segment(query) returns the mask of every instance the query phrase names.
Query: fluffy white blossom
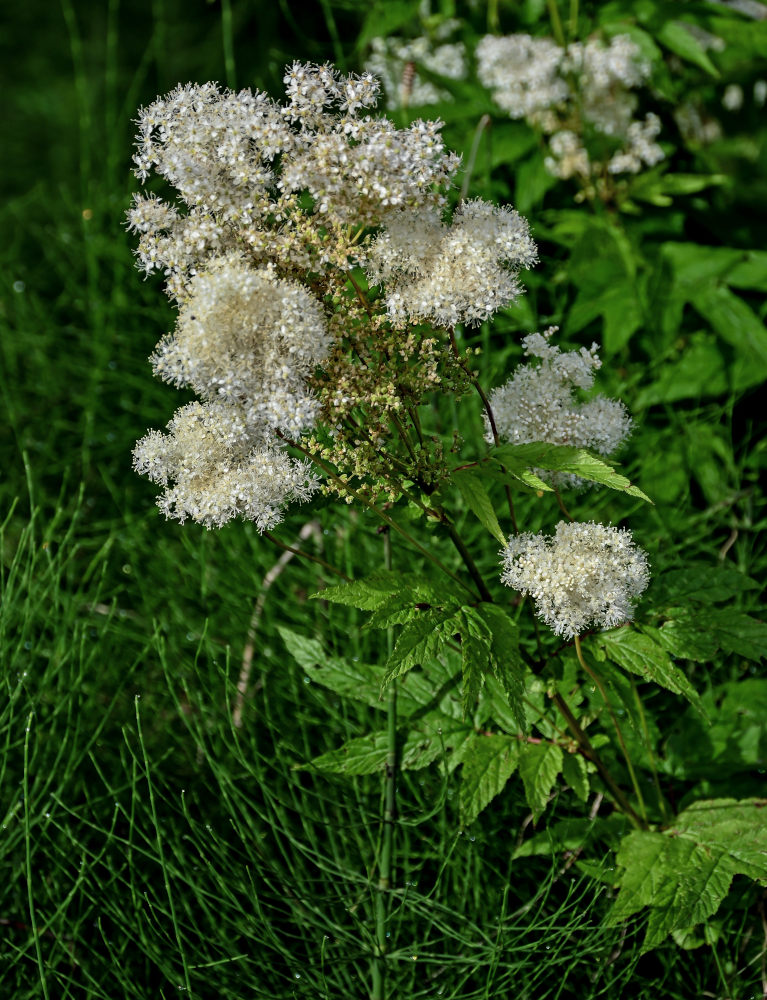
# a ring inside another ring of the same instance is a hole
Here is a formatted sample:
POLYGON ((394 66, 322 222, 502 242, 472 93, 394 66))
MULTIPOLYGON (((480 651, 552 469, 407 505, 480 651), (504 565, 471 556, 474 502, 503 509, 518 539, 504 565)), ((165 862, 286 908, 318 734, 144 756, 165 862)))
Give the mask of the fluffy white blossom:
POLYGON ((590 627, 608 629, 632 619, 634 602, 649 584, 649 568, 646 554, 634 544, 630 531, 591 522, 571 523, 560 521, 553 536, 525 533, 512 537, 502 554, 503 564, 502 583, 533 598, 538 616, 558 635, 568 638, 581 634, 590 627))
POLYGON ((368 250, 363 266, 371 283, 384 285, 389 314, 394 322, 425 321, 451 329, 458 323, 479 324, 515 299, 521 290, 517 275, 520 268, 531 266, 538 257, 526 221, 513 210, 477 199, 463 203, 457 208, 449 225, 442 224, 438 210, 430 209, 401 213, 391 218, 368 250))
POLYGON ((139 112, 135 173, 143 181, 153 172, 163 177, 176 191, 178 204, 166 204, 153 197, 137 198, 129 215, 129 226, 139 233, 138 262, 147 273, 158 270, 166 274, 169 294, 181 299, 191 276, 208 258, 243 250, 283 268, 318 269, 329 263, 317 246, 316 227, 307 227, 306 193, 326 224, 378 225, 395 210, 444 204, 444 194, 461 160, 444 148, 438 121, 417 121, 400 130, 388 119, 369 115, 378 98, 379 82, 370 74, 344 76, 332 67, 294 63, 285 74, 287 101, 283 106, 262 92, 221 90, 215 83, 181 85, 139 112))
POLYGON ((628 35, 618 35, 605 42, 595 38, 561 47, 551 39, 519 34, 505 37, 486 36, 477 46, 478 74, 480 81, 491 91, 495 102, 513 118, 523 118, 550 136, 545 164, 547 171, 562 179, 598 177, 603 166, 587 153, 584 135, 588 128, 612 139, 619 147, 607 162, 609 173, 637 172, 644 166, 655 165, 665 154, 655 140, 660 130, 660 120, 653 114, 642 120, 634 118, 638 101, 633 91, 648 81, 650 69, 635 42, 628 35))
POLYGON ((644 120, 638 120, 631 123, 627 130, 625 147, 611 157, 607 168, 610 173, 637 173, 645 166, 652 166, 661 161, 665 155, 662 149, 655 141, 661 130, 660 120, 654 113, 648 113, 644 120))
POLYGON ((587 179, 591 172, 591 164, 589 156, 580 138, 575 132, 568 130, 562 130, 552 135, 549 141, 549 153, 544 160, 544 164, 549 173, 561 179, 569 179, 576 175, 587 179))
POLYGON ((303 381, 326 356, 330 342, 322 304, 300 283, 278 278, 272 267, 254 269, 235 256, 220 258, 193 277, 180 308, 175 332, 159 342, 152 360, 155 374, 179 387, 190 387, 204 400, 224 399, 244 405, 254 417, 258 414, 266 424, 295 436, 314 423, 316 405, 303 381))
POLYGON ((408 40, 392 36, 386 38, 374 38, 371 42, 372 52, 364 67, 382 82, 387 99, 387 107, 392 110, 404 106, 422 106, 451 99, 448 92, 420 76, 417 67, 421 66, 435 74, 449 79, 458 80, 465 78, 467 71, 466 51, 462 42, 435 44, 426 36, 408 40))
POLYGON ((227 402, 201 404, 196 402, 179 409, 169 424, 167 434, 151 430, 134 448, 134 469, 166 488, 157 503, 166 516, 183 522, 189 518, 210 528, 220 526, 238 516, 254 521, 260 531, 270 529, 282 520, 282 510, 290 501, 306 501, 318 487, 318 481, 308 462, 297 460, 269 444, 259 423, 253 424, 244 408, 227 402))
POLYGON ((476 48, 477 70, 480 82, 492 92, 495 102, 514 119, 525 118, 569 100, 570 88, 565 76, 560 72, 566 52, 552 40, 547 38, 534 38, 526 33, 502 37, 488 35, 481 39, 476 48))
MULTIPOLYGON (((575 351, 563 352, 549 341, 557 328, 552 326, 542 334, 534 333, 524 338, 523 343, 526 355, 540 359, 540 363, 520 365, 507 382, 490 393, 489 400, 500 440, 516 444, 543 442, 591 449, 603 455, 608 455, 615 451, 631 432, 631 419, 622 402, 599 395, 583 400, 576 397, 577 390, 588 391, 593 387, 594 372, 601 367, 597 345, 575 351)), ((541 477, 563 486, 580 487, 586 485, 581 478, 571 474, 536 471, 541 477)), ((488 420, 485 416, 486 439, 492 443, 493 439, 488 420)))
POLYGON ((731 83, 725 89, 722 98, 722 105, 727 111, 736 112, 742 108, 744 101, 744 94, 743 89, 739 84, 731 83))

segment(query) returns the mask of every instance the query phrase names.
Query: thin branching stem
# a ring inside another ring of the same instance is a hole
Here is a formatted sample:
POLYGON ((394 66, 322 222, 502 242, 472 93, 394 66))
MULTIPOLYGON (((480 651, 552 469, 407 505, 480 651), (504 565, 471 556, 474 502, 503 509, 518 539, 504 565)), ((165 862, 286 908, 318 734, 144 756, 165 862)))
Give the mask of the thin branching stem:
MULTIPOLYGON (((477 378, 461 356, 455 337, 454 331, 451 327, 448 332, 452 350, 457 361, 474 386, 479 396, 488 419, 495 446, 497 447, 500 442, 495 419, 489 400, 477 378)), ((508 484, 504 484, 511 522, 515 533, 519 531, 517 523, 511 490, 508 484)), ((505 466, 500 465, 502 473, 506 473, 505 466)))
POLYGON ((277 435, 287 444, 299 451, 320 468, 330 478, 341 486, 344 492, 351 496, 366 507, 400 535, 440 569, 444 573, 473 595, 471 588, 445 565, 431 552, 406 531, 384 511, 379 508, 358 491, 354 490, 348 483, 343 480, 324 462, 316 455, 295 441, 276 431, 277 435))

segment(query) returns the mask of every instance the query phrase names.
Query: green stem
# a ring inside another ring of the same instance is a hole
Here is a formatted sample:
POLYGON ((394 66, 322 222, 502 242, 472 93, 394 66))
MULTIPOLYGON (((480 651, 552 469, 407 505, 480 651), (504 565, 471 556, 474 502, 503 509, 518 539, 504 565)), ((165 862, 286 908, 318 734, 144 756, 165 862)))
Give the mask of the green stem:
POLYGON ((221 0, 221 14, 223 47, 226 78, 228 87, 233 90, 236 85, 236 76, 235 59, 233 41, 233 30, 231 0, 221 0))
POLYGON ((547 4, 553 33, 558 45, 565 49, 566 42, 562 23, 556 0, 547 0, 547 4))
MULTIPOLYGON (((376 952, 373 966, 371 1000, 385 1000, 386 993, 387 905, 392 884, 394 852, 394 829, 396 810, 396 768, 397 684, 395 679, 387 687, 387 755, 385 765, 382 828, 382 842, 376 900, 376 952)), ((384 563, 387 570, 392 568, 390 531, 384 530, 384 563)), ((387 649, 390 656, 393 648, 393 630, 390 626, 387 630, 387 649)))
POLYGON ((568 27, 569 34, 571 42, 577 40, 578 28, 579 0, 570 0, 569 22, 568 27))
MULTIPOLYGON (((448 333, 453 353, 460 366, 470 379, 479 396, 488 419, 495 446, 499 446, 500 442, 494 415, 488 398, 478 380, 470 370, 467 364, 461 357, 453 329, 449 328, 448 333)), ((505 489, 510 517, 515 533, 519 531, 516 519, 514 506, 510 487, 505 483, 505 489)), ((501 473, 506 473, 505 467, 501 465, 501 473)))
POLYGON ((572 516, 566 507, 562 499, 560 492, 558 488, 554 487, 555 495, 560 509, 567 519, 572 522, 574 520, 572 516))
POLYGON ((595 765, 600 775, 620 808, 639 829, 647 829, 647 823, 637 814, 601 759, 564 699, 559 693, 555 692, 553 696, 553 701, 564 718, 576 741, 584 753, 595 765))
POLYGON ((644 801, 632 761, 625 742, 624 738, 603 683, 598 673, 585 662, 580 641, 580 636, 576 634, 574 638, 576 653, 581 666, 588 675, 594 682, 599 690, 604 702, 616 733, 627 766, 634 791, 636 795, 643 821, 647 826, 647 815, 644 801))
POLYGON ((460 201, 464 201, 467 197, 475 165, 480 143, 484 132, 488 129, 492 120, 489 114, 483 114, 480 119, 476 127, 472 143, 466 163, 463 180, 459 195, 460 201))
POLYGON ((449 534, 452 541, 460 555, 468 571, 475 583, 483 601, 492 603, 492 597, 468 549, 454 525, 446 518, 443 522, 447 528, 449 534))

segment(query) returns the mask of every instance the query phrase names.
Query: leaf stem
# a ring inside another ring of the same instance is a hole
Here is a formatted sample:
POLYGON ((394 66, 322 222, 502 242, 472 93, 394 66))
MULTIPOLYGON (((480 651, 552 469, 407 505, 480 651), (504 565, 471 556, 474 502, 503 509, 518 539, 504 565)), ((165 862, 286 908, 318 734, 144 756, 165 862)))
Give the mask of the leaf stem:
MULTIPOLYGON (((487 416, 494 443, 497 447, 500 442, 494 415, 488 398, 478 380, 461 356, 455 337, 453 328, 448 328, 448 333, 453 353, 459 365, 473 384, 482 402, 483 407, 487 416)), ((515 533, 519 532, 510 486, 504 485, 510 517, 515 533)), ((505 466, 500 465, 502 473, 506 473, 505 466)))
POLYGON ((585 756, 593 762, 616 802, 622 810, 639 829, 647 829, 647 823, 639 816, 617 784, 602 760, 591 743, 586 733, 580 725, 563 697, 556 691, 553 695, 553 701, 563 716, 568 726, 585 756))
POLYGON ((566 42, 562 23, 556 0, 547 0, 547 4, 553 33, 558 45, 565 49, 566 42))
POLYGON ((616 733, 629 773, 632 785, 637 798, 644 825, 648 825, 646 809, 644 801, 632 761, 621 730, 603 682, 598 673, 586 663, 581 647, 580 636, 576 634, 574 638, 575 648, 580 665, 596 685, 599 690, 606 707, 616 733))

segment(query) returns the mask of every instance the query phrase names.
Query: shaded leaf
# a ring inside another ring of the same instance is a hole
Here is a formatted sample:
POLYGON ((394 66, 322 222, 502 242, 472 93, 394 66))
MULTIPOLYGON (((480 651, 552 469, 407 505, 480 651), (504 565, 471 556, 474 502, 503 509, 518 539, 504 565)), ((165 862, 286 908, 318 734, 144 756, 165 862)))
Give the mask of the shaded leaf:
POLYGON ((720 74, 708 55, 704 46, 692 33, 688 26, 682 21, 667 21, 660 26, 655 35, 657 41, 684 60, 698 66, 712 76, 718 78, 720 74))
POLYGON ((581 801, 586 801, 589 791, 589 782, 586 762, 580 754, 565 753, 563 757, 562 770, 563 779, 581 801))
POLYGON ((500 526, 491 500, 486 488, 479 475, 471 470, 465 469, 453 473, 451 478, 459 490, 466 504, 485 528, 498 540, 501 545, 506 545, 507 539, 500 526))
POLYGON ((563 752, 558 745, 546 742, 540 743, 526 743, 521 746, 520 751, 519 767, 525 790, 526 800, 536 820, 545 810, 549 795, 563 766, 563 752))
POLYGON ((517 766, 519 754, 519 744, 514 738, 499 734, 474 735, 463 752, 463 766, 460 795, 461 825, 466 826, 471 823, 496 795, 500 793, 517 766))
POLYGON ((647 831, 635 831, 623 838, 616 860, 623 870, 618 879, 620 890, 609 919, 612 925, 648 906, 650 910, 647 933, 643 946, 643 952, 656 947, 671 933, 700 923, 716 912, 729 889, 734 874, 742 874, 761 881, 767 878, 767 828, 764 811, 767 799, 721 799, 695 803, 678 816, 672 827, 662 833, 647 831))
POLYGON ((621 627, 598 634, 595 639, 610 660, 627 670, 686 698, 700 710, 700 697, 682 670, 674 665, 665 649, 654 641, 649 635, 638 632, 630 627, 621 627))
POLYGON ((527 721, 524 703, 525 683, 528 672, 521 657, 519 646, 519 632, 517 626, 499 606, 486 603, 481 603, 476 610, 489 628, 491 635, 491 659, 495 676, 502 686, 507 698, 510 711, 517 725, 522 732, 527 732, 527 721))

